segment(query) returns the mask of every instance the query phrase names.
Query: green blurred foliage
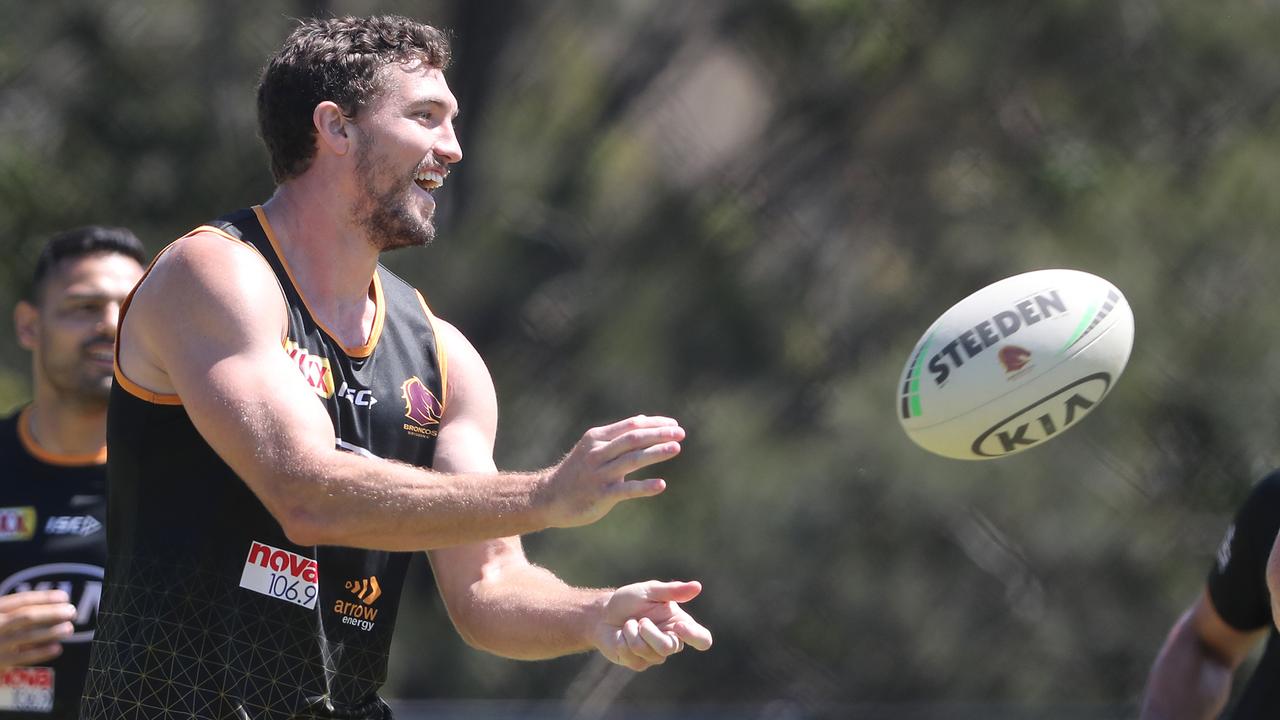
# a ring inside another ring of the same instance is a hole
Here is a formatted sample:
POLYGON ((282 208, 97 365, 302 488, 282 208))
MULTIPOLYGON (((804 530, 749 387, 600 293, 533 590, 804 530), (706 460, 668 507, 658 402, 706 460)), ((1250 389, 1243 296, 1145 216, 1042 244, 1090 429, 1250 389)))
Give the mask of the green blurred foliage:
MULTIPOLYGON (((0 238, 6 255, 0 299, 12 304, 46 235, 88 221, 132 226, 155 250, 205 219, 267 197, 272 187, 253 121, 257 69, 301 15, 402 11, 454 30, 457 58, 449 76, 462 105, 460 127, 466 158, 441 196, 441 238, 433 248, 387 256, 387 264, 421 288, 437 312, 465 330, 489 361, 502 401, 499 465, 524 469, 552 463, 586 427, 636 412, 676 414, 691 432, 683 455, 662 470, 671 487, 662 497, 621 507, 595 526, 528 537, 530 555, 579 585, 619 584, 646 577, 703 579, 707 590, 691 607, 717 634, 716 648, 635 677, 583 655, 534 665, 491 658, 465 648, 450 630, 423 564, 412 579, 388 692, 401 697, 568 698, 578 703, 790 701, 809 708, 844 702, 989 700, 1037 705, 1134 703, 1163 634, 1199 590, 1220 533, 1250 484, 1277 461, 1280 373, 1266 281, 1280 258, 1270 239, 1280 214, 1269 195, 1280 182, 1280 57, 1272 47, 1280 16, 1271 3, 1122 0, 966 3, 931 0, 490 1, 233 3, 198 0, 9 2, 0 9, 0 238), (1010 274, 1041 267, 1073 267, 1105 275, 1128 295, 1139 331, 1129 370, 1101 410, 1065 439, 993 464, 929 457, 909 443, 893 416, 894 387, 909 349, 938 313, 976 288, 1010 274)), ((27 359, 11 345, 0 348, 0 406, 24 400, 27 359)))

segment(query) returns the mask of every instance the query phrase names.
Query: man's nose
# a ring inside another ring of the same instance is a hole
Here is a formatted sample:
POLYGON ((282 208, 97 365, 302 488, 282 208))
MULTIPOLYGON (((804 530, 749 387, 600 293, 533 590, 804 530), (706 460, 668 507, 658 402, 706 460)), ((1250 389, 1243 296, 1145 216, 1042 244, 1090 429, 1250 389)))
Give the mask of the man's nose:
POLYGON ((121 306, 121 302, 112 302, 104 303, 99 314, 95 328, 98 331, 114 337, 118 330, 121 306))
POLYGON ((451 164, 460 162, 463 156, 461 145, 451 121, 445 125, 445 131, 443 136, 433 149, 433 152, 438 160, 446 164, 451 164))

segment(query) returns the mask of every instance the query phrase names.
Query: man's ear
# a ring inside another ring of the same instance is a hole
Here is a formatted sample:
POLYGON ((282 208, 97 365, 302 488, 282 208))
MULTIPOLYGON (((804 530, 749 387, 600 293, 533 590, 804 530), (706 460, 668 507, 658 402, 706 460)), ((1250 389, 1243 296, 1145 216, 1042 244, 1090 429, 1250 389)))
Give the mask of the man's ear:
POLYGON ((323 101, 316 106, 313 112, 313 122, 317 130, 317 141, 333 154, 341 156, 349 152, 351 145, 351 139, 349 135, 350 122, 336 103, 329 101, 323 101))
POLYGON ((25 300, 20 300, 15 307, 14 315, 15 334, 20 345, 27 350, 35 350, 39 340, 39 310, 32 304, 25 300))

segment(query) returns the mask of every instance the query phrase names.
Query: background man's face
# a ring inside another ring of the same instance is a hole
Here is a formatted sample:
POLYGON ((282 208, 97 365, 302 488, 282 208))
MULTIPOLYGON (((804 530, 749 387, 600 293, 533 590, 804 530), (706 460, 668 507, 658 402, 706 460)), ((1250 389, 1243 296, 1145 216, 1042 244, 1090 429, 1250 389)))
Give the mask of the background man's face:
POLYGON ((143 268, 133 259, 115 253, 97 253, 60 262, 47 277, 36 304, 20 303, 16 315, 19 338, 22 345, 32 351, 37 383, 47 384, 63 400, 105 405, 111 385, 114 342, 118 326, 121 304, 142 275, 143 268))

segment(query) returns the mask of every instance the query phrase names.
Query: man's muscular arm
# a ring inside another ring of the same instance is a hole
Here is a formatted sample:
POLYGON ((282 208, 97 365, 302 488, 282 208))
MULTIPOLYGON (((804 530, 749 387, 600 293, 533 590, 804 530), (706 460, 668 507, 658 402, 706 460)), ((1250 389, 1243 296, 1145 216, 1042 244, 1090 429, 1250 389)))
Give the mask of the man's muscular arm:
MULTIPOLYGON (((711 645, 711 634, 678 605, 697 596, 702 587, 696 582, 642 582, 616 590, 575 588, 527 560, 517 536, 434 550, 430 554, 437 584, 457 629, 470 645, 496 654, 519 659, 539 659, 595 649, 614 662, 638 671, 659 663, 688 645, 704 651, 711 645)), ((436 468, 451 472, 494 473, 493 449, 497 422, 497 406, 492 381, 482 360, 462 335, 445 323, 439 328, 450 351, 449 391, 451 399, 437 442, 436 468)))
POLYGON ((673 419, 640 417, 588 432, 560 464, 540 472, 500 474, 493 472, 440 473, 338 451, 328 414, 281 347, 287 313, 274 273, 252 249, 210 232, 183 238, 163 254, 135 294, 120 333, 120 365, 125 376, 152 392, 178 394, 198 432, 259 497, 294 542, 398 550, 428 549, 595 521, 620 501, 657 494, 666 487, 662 479, 627 481, 625 475, 678 454, 684 432, 673 419))
POLYGON ((1213 605, 1206 591, 1177 622, 1171 631, 1152 668, 1140 715, 1143 720, 1205 720, 1216 717, 1222 711, 1229 697, 1233 673, 1261 637, 1261 632, 1244 633, 1226 624, 1213 605))

